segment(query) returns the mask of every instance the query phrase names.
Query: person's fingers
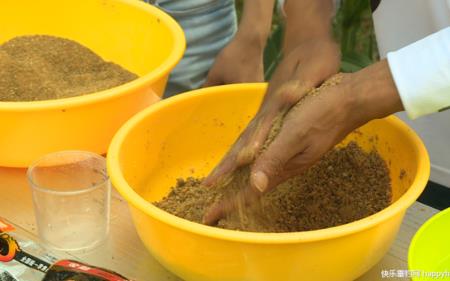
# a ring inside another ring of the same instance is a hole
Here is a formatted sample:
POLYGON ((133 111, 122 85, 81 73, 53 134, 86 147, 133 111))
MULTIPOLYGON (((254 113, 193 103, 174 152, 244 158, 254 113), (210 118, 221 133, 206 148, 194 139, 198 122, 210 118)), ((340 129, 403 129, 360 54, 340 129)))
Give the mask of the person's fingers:
POLYGON ((340 53, 338 44, 331 41, 328 41, 320 46, 320 50, 306 50, 301 48, 286 55, 286 57, 281 61, 273 75, 269 85, 269 92, 275 91, 287 82, 296 80, 301 81, 305 88, 309 88, 318 87, 324 81, 330 77, 338 71, 340 66, 340 53), (311 55, 311 52, 316 52, 320 52, 321 56, 311 55))
POLYGON ((235 207, 234 201, 230 200, 223 200, 225 201, 220 201, 215 203, 211 206, 209 208, 205 213, 202 220, 202 223, 208 225, 216 225, 218 221, 222 218, 226 216, 226 213, 234 209, 235 207))
POLYGON ((233 153, 232 155, 227 155, 213 170, 203 181, 202 184, 203 185, 207 187, 211 187, 216 185, 221 181, 225 181, 227 177, 229 177, 232 173, 237 168, 236 161, 236 157, 233 153))
POLYGON ((257 169, 256 172, 251 173, 250 181, 251 181, 252 186, 253 186, 257 189, 258 189, 261 194, 265 192, 268 188, 269 184, 269 175, 267 172, 260 169, 257 169))
POLYGON ((277 95, 280 97, 276 99, 270 104, 264 104, 259 112, 249 124, 236 143, 227 155, 204 181, 203 184, 207 186, 213 186, 226 175, 230 174, 238 167, 251 163, 259 153, 265 142, 271 130, 276 118, 283 118, 285 114, 294 103, 306 94, 307 90, 300 81, 292 81, 282 86, 277 95))
POLYGON ((242 162, 244 156, 239 154, 250 153, 245 150, 251 150, 248 148, 250 138, 256 126, 257 120, 254 118, 249 124, 246 129, 242 132, 238 139, 227 153, 219 163, 207 177, 203 180, 202 184, 209 187, 217 185, 219 181, 224 180, 232 174, 239 166, 243 165, 242 162))
POLYGON ((319 159, 321 155, 311 151, 315 148, 307 147, 306 146, 305 150, 299 153, 290 159, 285 165, 285 169, 286 175, 291 176, 289 175, 295 174, 293 175, 300 173, 304 171, 311 166, 319 159))
POLYGON ((274 106, 268 106, 267 112, 273 110, 276 108, 276 112, 285 114, 306 95, 313 89, 310 82, 306 82, 301 80, 292 80, 285 83, 277 89, 276 89, 274 93, 271 93, 271 101, 267 101, 268 104, 274 104, 274 106))
POLYGON ((277 118, 281 118, 279 124, 271 123, 267 133, 264 138, 266 140, 267 136, 272 129, 272 126, 280 126, 278 134, 275 138, 256 159, 252 167, 251 180, 251 185, 262 193, 273 187, 279 182, 277 179, 280 175, 285 164, 295 155, 304 148, 299 137, 301 134, 301 128, 292 128, 283 124, 286 113, 302 98, 310 91, 299 81, 291 81, 280 88, 276 94, 279 99, 283 99, 284 105, 278 114, 277 118))
POLYGON ((215 203, 206 211, 203 217, 202 222, 207 225, 216 225, 219 220, 223 218, 232 211, 238 209, 239 207, 246 206, 250 204, 256 200, 261 195, 258 190, 255 190, 250 186, 242 188, 237 194, 229 194, 224 198, 222 200, 215 203))
POLYGON ((252 186, 263 193, 269 190, 275 186, 280 182, 280 178, 283 173, 285 173, 285 166, 292 157, 303 152, 308 145, 302 141, 302 132, 294 132, 290 126, 283 126, 278 136, 274 140, 261 154, 255 161, 252 167, 250 181, 252 186))
POLYGON ((277 115, 277 110, 270 110, 272 111, 263 110, 258 113, 254 120, 251 127, 248 128, 248 140, 245 146, 238 152, 237 161, 240 166, 244 165, 249 164, 254 161, 264 144, 264 143, 268 136, 273 123, 277 115))
POLYGON ((323 64, 325 63, 320 64, 313 61, 305 63, 304 67, 300 67, 296 72, 296 76, 300 81, 304 81, 311 87, 317 87, 321 85, 321 84, 328 79, 338 71, 335 67, 329 64, 323 64))
POLYGON ((237 166, 242 166, 251 163, 255 157, 260 146, 259 142, 257 141, 250 140, 247 145, 246 145, 240 149, 237 153, 236 162, 237 166))
POLYGON ((268 93, 274 93, 279 90, 282 86, 291 81, 296 81, 297 79, 295 74, 295 70, 298 66, 299 64, 298 60, 291 61, 284 59, 283 59, 278 66, 271 78, 268 87, 268 93))
POLYGON ((258 113, 247 130, 247 142, 238 153, 237 158, 238 166, 249 164, 253 161, 260 152, 264 145, 271 131, 273 126, 277 126, 277 122, 281 123, 283 118, 292 106, 308 92, 301 82, 297 81, 292 81, 282 86, 275 95, 277 96, 272 100, 267 100, 258 113))

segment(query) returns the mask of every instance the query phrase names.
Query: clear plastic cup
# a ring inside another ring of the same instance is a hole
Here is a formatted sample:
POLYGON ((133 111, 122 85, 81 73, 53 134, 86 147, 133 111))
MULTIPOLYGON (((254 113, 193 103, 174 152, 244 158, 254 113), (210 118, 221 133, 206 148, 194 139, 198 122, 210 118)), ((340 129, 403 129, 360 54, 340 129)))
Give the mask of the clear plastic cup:
POLYGON ((109 233, 110 203, 111 186, 107 175, 105 158, 94 153, 82 151, 63 151, 46 155, 29 167, 27 175, 32 191, 33 200, 39 237, 49 246, 58 250, 71 251, 88 250, 103 242, 109 233))

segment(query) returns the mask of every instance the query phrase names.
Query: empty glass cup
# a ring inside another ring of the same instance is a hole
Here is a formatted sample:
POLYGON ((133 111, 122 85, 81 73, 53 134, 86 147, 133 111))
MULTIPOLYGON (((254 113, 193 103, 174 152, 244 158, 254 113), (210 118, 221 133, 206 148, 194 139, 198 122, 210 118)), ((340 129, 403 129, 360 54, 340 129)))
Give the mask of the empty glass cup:
POLYGON ((69 251, 88 250, 103 242, 107 236, 109 231, 110 205, 110 197, 111 189, 106 170, 105 158, 94 153, 82 151, 63 151, 46 155, 37 161, 28 169, 27 176, 31 187, 38 231, 39 235, 43 242, 56 249, 69 251))

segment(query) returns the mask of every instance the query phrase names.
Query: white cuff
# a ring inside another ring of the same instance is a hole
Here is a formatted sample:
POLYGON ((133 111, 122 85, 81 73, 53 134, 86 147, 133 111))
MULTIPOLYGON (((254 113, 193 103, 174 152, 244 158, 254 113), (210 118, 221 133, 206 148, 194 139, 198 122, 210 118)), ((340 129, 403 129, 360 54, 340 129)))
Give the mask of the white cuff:
POLYGON ((450 26, 437 32, 399 50, 387 54, 388 63, 404 107, 407 112, 409 117, 413 119, 448 108, 450 105, 450 26))

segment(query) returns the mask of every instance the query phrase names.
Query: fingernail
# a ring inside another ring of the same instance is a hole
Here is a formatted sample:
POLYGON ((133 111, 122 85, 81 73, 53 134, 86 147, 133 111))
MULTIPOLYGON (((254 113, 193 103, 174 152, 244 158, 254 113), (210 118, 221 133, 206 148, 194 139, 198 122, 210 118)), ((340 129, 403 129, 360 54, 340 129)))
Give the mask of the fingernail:
POLYGON ((267 189, 268 181, 267 175, 263 172, 259 171, 253 174, 253 183, 256 188, 262 193, 267 189))

